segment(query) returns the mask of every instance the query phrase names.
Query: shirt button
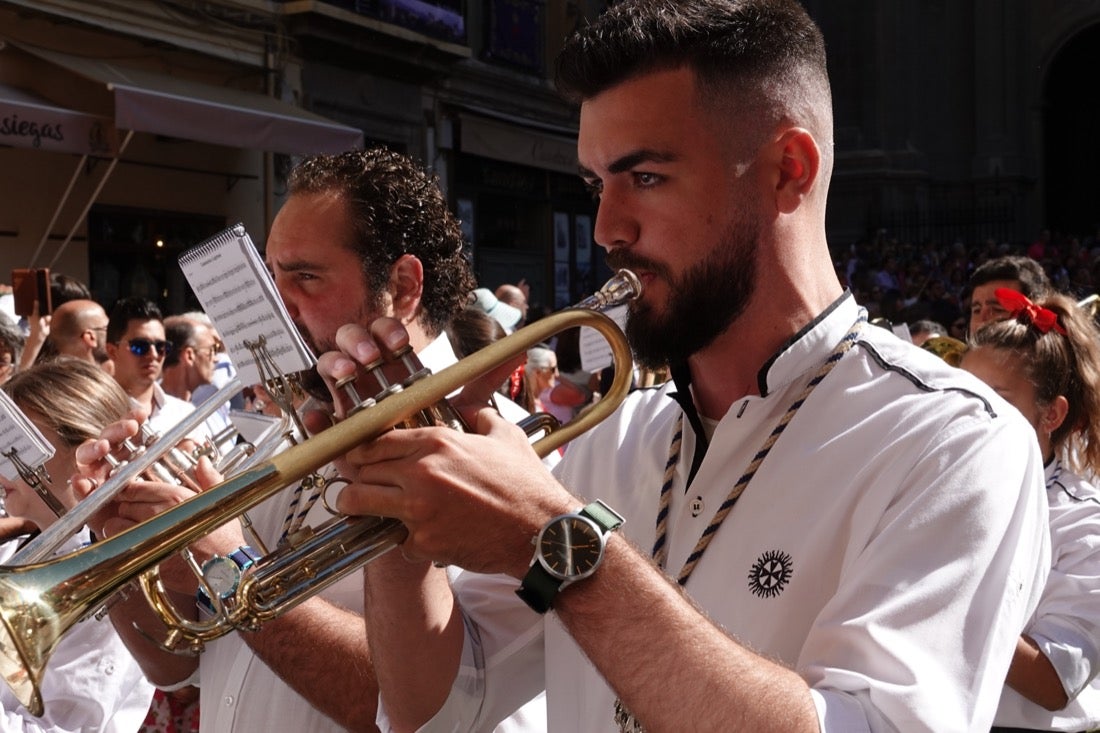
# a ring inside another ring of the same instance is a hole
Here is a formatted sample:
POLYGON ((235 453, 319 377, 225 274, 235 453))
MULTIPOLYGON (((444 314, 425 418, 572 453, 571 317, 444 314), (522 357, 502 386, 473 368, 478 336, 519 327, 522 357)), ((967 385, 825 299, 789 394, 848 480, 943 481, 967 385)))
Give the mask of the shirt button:
POLYGON ((224 699, 225 704, 228 706, 232 706, 234 702, 234 697, 230 695, 227 695, 224 699))
POLYGON ((690 502, 690 509, 692 517, 698 517, 702 512, 704 508, 704 503, 701 496, 698 496, 690 502))

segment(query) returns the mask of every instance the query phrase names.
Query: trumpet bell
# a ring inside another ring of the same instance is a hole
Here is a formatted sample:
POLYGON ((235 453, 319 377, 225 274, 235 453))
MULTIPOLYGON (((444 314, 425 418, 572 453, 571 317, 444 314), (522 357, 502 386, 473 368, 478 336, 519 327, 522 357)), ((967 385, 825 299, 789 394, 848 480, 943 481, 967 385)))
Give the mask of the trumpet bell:
POLYGON ((40 592, 34 582, 39 573, 52 574, 41 566, 29 566, 24 568, 5 568, 0 576, 0 674, 23 706, 35 716, 41 716, 45 710, 40 690, 46 663, 63 634, 84 614, 71 612, 64 600, 65 582, 45 592, 40 592))

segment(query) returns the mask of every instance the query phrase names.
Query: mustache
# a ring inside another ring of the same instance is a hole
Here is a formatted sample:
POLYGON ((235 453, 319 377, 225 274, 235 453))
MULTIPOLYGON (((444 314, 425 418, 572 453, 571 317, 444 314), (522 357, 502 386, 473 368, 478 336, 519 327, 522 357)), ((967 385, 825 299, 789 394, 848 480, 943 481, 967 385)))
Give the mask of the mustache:
POLYGON ((627 269, 634 271, 644 271, 654 274, 667 280, 671 279, 667 267, 663 264, 627 250, 619 249, 608 254, 605 259, 606 263, 612 270, 627 269))

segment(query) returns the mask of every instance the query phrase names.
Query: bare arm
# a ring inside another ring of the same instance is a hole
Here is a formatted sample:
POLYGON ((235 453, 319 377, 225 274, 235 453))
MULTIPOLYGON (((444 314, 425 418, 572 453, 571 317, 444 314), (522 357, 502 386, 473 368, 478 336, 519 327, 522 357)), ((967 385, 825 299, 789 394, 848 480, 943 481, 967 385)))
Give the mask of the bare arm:
POLYGON ((378 689, 362 616, 314 597, 280 617, 264 624, 259 632, 241 632, 242 638, 271 669, 313 705, 350 730, 374 732, 378 689))
POLYGON ((707 619, 690 600, 622 537, 614 534, 608 543, 604 563, 594 576, 564 590, 555 601, 556 613, 623 702, 648 731, 727 730, 794 732, 818 732, 817 714, 807 684, 794 672, 748 650, 707 619))
POLYGON ((426 562, 409 562, 397 552, 392 552, 367 566, 365 588, 367 637, 376 640, 375 666, 389 721, 398 730, 414 730, 432 717, 446 699, 457 673, 463 642, 463 622, 444 571, 426 562))
POLYGON ((1006 680, 1006 684, 1031 701, 1050 711, 1062 710, 1068 703, 1068 697, 1063 687, 1062 682, 1050 661, 1042 652, 1031 638, 1022 634, 1018 640, 1006 680))
MULTIPOLYGON (((140 589, 130 589, 128 599, 114 604, 110 610, 110 619, 117 633, 141 668, 147 679, 156 686, 171 687, 187 680, 197 669, 200 659, 196 656, 187 656, 170 653, 155 645, 146 635, 160 641, 165 639, 167 628, 146 601, 140 589)), ((171 597, 179 609, 194 609, 194 597, 172 592, 171 597)))
POLYGON ((51 315, 39 316, 39 305, 36 299, 32 314, 28 318, 29 332, 25 341, 24 346, 16 371, 24 371, 34 364, 50 333, 51 315))

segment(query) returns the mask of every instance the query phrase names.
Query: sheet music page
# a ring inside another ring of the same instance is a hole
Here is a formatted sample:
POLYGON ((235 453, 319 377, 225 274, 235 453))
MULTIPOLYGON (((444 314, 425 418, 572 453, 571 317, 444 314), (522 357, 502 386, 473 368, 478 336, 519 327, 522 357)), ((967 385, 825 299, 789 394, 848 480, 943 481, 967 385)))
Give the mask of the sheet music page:
POLYGON ((44 465, 55 453, 55 449, 5 392, 0 391, 0 453, 6 454, 0 456, 0 473, 9 481, 19 480, 19 474, 14 463, 6 456, 15 448, 19 459, 32 469, 44 465))
MULTIPOLYGON (((582 369, 589 372, 599 371, 613 364, 613 355, 610 345, 600 332, 590 327, 582 326, 579 334, 581 365, 582 369)), ((619 305, 602 312, 610 318, 625 332, 626 322, 628 318, 628 307, 624 305, 619 305)))
POLYGON ((268 434, 271 430, 279 428, 281 423, 281 419, 264 414, 239 410, 231 410, 229 417, 233 425, 245 441, 257 446, 268 434))
POLYGON ((266 339, 267 349, 281 373, 285 375, 311 368, 317 360, 292 322, 277 291, 273 280, 250 237, 240 223, 229 228, 182 254, 179 259, 181 268, 201 304, 225 343, 231 360, 239 372, 241 383, 247 385, 261 383, 262 377, 247 343, 257 343, 262 336, 266 339))

